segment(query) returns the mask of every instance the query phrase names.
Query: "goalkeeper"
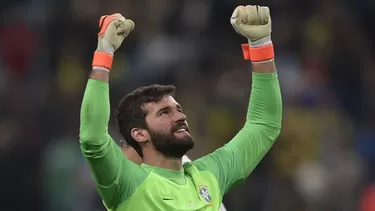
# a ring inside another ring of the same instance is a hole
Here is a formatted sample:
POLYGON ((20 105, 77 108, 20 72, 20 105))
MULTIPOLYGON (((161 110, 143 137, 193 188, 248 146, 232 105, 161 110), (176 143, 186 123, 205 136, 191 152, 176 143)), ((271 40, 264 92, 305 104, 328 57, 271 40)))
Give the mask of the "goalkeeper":
POLYGON ((108 123, 110 115, 109 94, 109 78, 114 52, 118 49, 125 38, 134 29, 134 23, 118 14, 100 17, 97 51, 94 54, 92 71, 84 94, 81 111, 80 140, 81 148, 90 168, 99 193, 108 210, 139 210, 152 211, 159 210, 168 211, 183 210, 218 211, 224 194, 233 187, 246 179, 271 147, 281 131, 282 104, 280 90, 274 60, 274 55, 271 37, 271 20, 268 7, 250 6, 237 6, 230 20, 236 32, 248 39, 248 44, 242 45, 244 59, 252 61, 252 90, 245 125, 231 141, 214 152, 196 160, 182 165, 182 156, 195 145, 181 106, 174 99, 175 86, 152 85, 139 88, 130 93, 119 103, 116 115, 120 132, 125 139, 142 158, 144 164, 140 166, 124 157, 120 149, 108 133, 108 123))
MULTIPOLYGON (((125 157, 131 161, 140 165, 143 163, 142 159, 136 151, 124 140, 120 141, 120 146, 125 157)), ((187 155, 184 155, 182 158, 182 165, 185 163, 190 162, 192 162, 191 161, 187 155)), ((222 202, 219 208, 219 211, 226 211, 226 209, 223 203, 222 202)))

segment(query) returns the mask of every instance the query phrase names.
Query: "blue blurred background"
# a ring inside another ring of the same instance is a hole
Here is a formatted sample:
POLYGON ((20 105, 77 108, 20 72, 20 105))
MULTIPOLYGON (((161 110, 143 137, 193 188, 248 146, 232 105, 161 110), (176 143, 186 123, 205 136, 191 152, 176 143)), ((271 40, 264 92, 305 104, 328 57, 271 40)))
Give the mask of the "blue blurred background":
MULTIPOLYGON (((257 4, 270 6, 273 23, 273 38, 284 103, 283 129, 278 141, 246 182, 225 197, 224 202, 229 211, 244 211, 248 210, 267 211, 374 211, 375 195, 375 82, 374 38, 375 32, 372 20, 375 15, 375 1, 371 0, 215 0, 2 0, 0 4, 1 23, 0 28, 0 151, 1 175, 0 179, 2 210, 91 211, 104 210, 96 191, 87 166, 79 150, 78 137, 80 104, 96 44, 97 25, 100 15, 118 12, 135 21, 136 27, 117 54, 111 76, 111 99, 113 108, 126 93, 139 86, 152 83, 173 84, 177 86, 177 99, 184 106, 197 143, 195 149, 188 154, 193 159, 213 151, 231 139, 244 123, 251 81, 250 64, 242 59, 240 44, 246 41, 231 28, 229 18, 234 8, 240 4, 257 4)), ((117 141, 120 137, 116 130, 115 121, 111 120, 110 133, 117 141)))

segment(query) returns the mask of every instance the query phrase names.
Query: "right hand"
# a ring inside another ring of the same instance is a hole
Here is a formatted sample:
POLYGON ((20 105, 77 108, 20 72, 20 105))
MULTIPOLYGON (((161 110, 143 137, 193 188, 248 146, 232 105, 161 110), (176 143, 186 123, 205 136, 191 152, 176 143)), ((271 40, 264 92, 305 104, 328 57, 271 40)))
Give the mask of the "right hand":
POLYGON ((121 14, 117 13, 114 14, 101 16, 99 23, 100 32, 98 34, 98 43, 96 51, 104 52, 113 55, 116 50, 120 47, 123 41, 135 27, 135 25, 133 21, 129 19, 125 19, 121 14))

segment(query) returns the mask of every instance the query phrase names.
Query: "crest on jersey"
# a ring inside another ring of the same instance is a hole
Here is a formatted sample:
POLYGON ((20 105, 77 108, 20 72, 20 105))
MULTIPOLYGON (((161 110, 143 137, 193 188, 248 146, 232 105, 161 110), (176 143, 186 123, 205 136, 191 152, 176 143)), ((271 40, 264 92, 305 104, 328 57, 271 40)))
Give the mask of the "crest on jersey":
POLYGON ((208 202, 211 202, 211 196, 209 194, 207 186, 200 185, 199 188, 199 192, 202 197, 208 202))

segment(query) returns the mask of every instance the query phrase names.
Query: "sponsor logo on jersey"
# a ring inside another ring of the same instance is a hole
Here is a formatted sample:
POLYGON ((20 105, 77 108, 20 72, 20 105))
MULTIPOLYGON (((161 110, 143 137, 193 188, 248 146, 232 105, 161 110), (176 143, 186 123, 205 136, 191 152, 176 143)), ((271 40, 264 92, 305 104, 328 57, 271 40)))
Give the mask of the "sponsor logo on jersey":
POLYGON ((207 186, 200 185, 199 188, 199 192, 202 197, 208 202, 211 202, 211 196, 209 194, 207 186))

